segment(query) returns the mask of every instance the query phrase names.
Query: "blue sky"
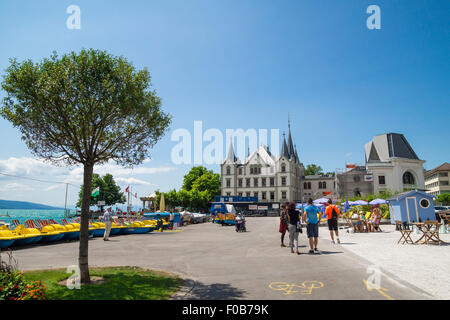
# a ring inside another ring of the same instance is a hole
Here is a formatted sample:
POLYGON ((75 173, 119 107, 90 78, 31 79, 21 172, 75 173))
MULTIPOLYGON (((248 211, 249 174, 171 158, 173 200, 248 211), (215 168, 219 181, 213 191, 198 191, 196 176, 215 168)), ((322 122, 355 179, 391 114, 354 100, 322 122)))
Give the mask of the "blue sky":
MULTIPOLYGON (((290 113, 293 138, 302 162, 319 164, 327 171, 343 168, 346 163, 364 163, 364 146, 374 135, 389 132, 403 133, 421 159, 426 160, 425 168, 430 169, 450 160, 448 119, 450 115, 450 36, 450 1, 364 1, 360 0, 338 1, 289 0, 279 1, 256 0, 115 1, 45 1, 1 0, 0 5, 0 27, 2 38, 0 54, 0 73, 7 67, 9 58, 40 60, 53 52, 64 53, 83 48, 94 48, 125 56, 139 68, 147 67, 152 75, 152 83, 163 102, 164 109, 174 116, 171 130, 151 152, 152 159, 133 171, 124 171, 114 166, 100 170, 116 173, 125 187, 130 181, 140 196, 156 189, 165 190, 180 187, 183 175, 189 170, 189 165, 173 165, 169 154, 176 143, 170 140, 170 133, 177 128, 192 130, 194 120, 202 120, 204 129, 254 128, 287 130, 287 118, 290 113), (376 3, 381 9, 381 30, 369 30, 366 26, 366 7, 376 3), (81 30, 66 29, 67 8, 71 3, 81 7, 81 30)), ((31 159, 32 155, 21 140, 18 132, 6 121, 0 118, 0 172, 80 184, 80 171, 76 169, 52 169, 31 159)), ((60 186, 0 176, 0 199, 36 201, 57 205, 63 204, 64 188, 60 186)), ((76 200, 78 188, 71 186, 69 194, 69 203, 76 200)), ((219 165, 207 166, 218 173, 219 165)))

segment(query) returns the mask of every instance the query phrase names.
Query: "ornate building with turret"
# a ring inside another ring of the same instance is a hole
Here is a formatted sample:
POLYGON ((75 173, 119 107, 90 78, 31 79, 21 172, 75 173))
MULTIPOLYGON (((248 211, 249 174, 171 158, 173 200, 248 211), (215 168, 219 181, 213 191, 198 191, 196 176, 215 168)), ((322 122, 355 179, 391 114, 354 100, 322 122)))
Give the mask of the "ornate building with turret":
POLYGON ((261 146, 242 161, 236 157, 232 141, 230 143, 227 156, 221 165, 222 191, 221 196, 228 196, 257 197, 259 202, 278 202, 297 201, 301 199, 302 177, 304 173, 304 167, 299 158, 296 147, 293 143, 289 124, 288 137, 287 142, 284 133, 280 155, 276 157, 272 154, 267 146, 261 146))

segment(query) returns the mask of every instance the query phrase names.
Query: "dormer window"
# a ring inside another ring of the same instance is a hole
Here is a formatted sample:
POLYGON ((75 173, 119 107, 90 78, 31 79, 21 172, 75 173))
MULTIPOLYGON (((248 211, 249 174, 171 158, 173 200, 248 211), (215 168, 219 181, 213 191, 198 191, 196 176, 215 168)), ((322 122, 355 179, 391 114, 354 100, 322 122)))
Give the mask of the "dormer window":
POLYGON ((231 170, 230 166, 227 166, 226 170, 226 174, 229 175, 231 174, 231 170))
POLYGON ((285 164, 282 164, 281 167, 281 172, 286 172, 286 168, 285 164))

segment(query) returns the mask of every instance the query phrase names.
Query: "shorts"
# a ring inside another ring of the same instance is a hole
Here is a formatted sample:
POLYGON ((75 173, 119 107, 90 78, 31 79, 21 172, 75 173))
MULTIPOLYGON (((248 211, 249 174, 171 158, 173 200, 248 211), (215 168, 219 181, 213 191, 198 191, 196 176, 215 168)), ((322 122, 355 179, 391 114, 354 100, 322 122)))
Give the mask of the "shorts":
POLYGON ((318 224, 307 224, 307 237, 310 238, 318 238, 318 224))
POLYGON ((328 224, 328 227, 330 231, 336 231, 338 230, 338 226, 337 219, 329 219, 327 220, 328 224))

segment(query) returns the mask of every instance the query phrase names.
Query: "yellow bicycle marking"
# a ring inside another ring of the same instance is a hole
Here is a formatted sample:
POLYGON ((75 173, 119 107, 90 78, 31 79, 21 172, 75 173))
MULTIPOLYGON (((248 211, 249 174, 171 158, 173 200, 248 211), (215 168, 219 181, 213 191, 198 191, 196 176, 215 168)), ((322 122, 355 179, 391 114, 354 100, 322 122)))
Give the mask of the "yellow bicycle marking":
POLYGON ((323 287, 324 285, 322 282, 318 281, 305 281, 300 285, 294 283, 290 284, 286 282, 274 282, 269 285, 269 286, 272 290, 281 291, 285 291, 284 294, 287 295, 296 293, 300 292, 302 295, 307 294, 311 294, 313 289, 318 289, 323 287), (296 289, 300 289, 301 290, 296 290, 296 289))
POLYGON ((380 287, 381 288, 377 288, 370 284, 365 280, 363 280, 363 281, 365 285, 367 290, 370 292, 371 290, 375 290, 385 297, 386 299, 391 300, 395 300, 391 297, 386 293, 383 291, 389 291, 388 289, 380 287))

